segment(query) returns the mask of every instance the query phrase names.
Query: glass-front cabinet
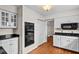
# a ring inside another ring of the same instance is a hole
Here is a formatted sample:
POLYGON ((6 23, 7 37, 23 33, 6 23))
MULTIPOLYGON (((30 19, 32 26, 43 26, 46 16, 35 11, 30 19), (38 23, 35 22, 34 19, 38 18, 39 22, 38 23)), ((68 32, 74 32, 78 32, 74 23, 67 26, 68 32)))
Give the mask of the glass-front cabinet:
POLYGON ((11 27, 16 28, 16 14, 11 13, 11 19, 10 17, 11 21, 10 19, 11 23, 11 27))
POLYGON ((17 17, 15 13, 10 12, 2 10, 0 10, 0 28, 16 28, 16 21, 17 17))

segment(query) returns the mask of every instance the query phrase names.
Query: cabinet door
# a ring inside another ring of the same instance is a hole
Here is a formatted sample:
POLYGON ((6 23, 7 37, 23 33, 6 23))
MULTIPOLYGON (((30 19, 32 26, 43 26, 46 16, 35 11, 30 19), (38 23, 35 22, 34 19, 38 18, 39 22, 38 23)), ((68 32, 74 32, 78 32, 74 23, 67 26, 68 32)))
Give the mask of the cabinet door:
POLYGON ((79 43, 78 37, 73 37, 65 36, 61 36, 61 40, 60 44, 61 42, 61 47, 67 49, 75 51, 79 51, 79 45, 78 41, 79 43))
POLYGON ((2 45, 5 50, 8 54, 17 54, 18 52, 18 38, 10 38, 12 39, 2 40, 2 45))
POLYGON ((16 21, 17 17, 15 13, 12 13, 4 10, 0 10, 0 28, 16 28, 16 21))
POLYGON ((6 28, 10 28, 10 16, 9 12, 6 12, 6 28))
POLYGON ((60 47, 60 36, 56 35, 53 35, 53 45, 59 47, 60 47))
POLYGON ((78 51, 78 38, 76 37, 68 37, 68 40, 70 41, 67 41, 68 43, 66 47, 65 48, 76 51, 78 51))
POLYGON ((10 13, 10 28, 13 28, 14 22, 14 18, 13 13, 10 13))
POLYGON ((0 39, 0 46, 2 46, 2 41, 0 39))
POLYGON ((6 26, 6 11, 1 11, 1 28, 5 28, 6 26))
POLYGON ((77 43, 78 49, 77 51, 79 52, 79 37, 77 43))
POLYGON ((1 9, 0 12, 0 29, 1 27, 1 22, 2 24, 1 19, 1 9))
POLYGON ((17 21, 17 17, 15 13, 14 15, 14 28, 16 28, 17 24, 16 25, 17 21))
POLYGON ((9 16, 10 16, 9 12, 5 11, 1 11, 0 13, 1 19, 0 17, 1 22, 0 20, 1 24, 0 28, 1 27, 2 28, 8 28, 9 26, 9 16))
POLYGON ((7 38, 7 40, 2 40, 2 45, 5 50, 8 54, 11 54, 10 50, 11 52, 11 49, 9 43, 10 42, 7 38))
POLYGON ((69 36, 61 36, 60 42, 60 46, 61 48, 65 48, 69 43, 69 40, 66 38, 69 36))
POLYGON ((11 54, 17 54, 18 52, 18 38, 12 38, 11 37, 10 42, 11 54))
POLYGON ((12 13, 11 14, 11 26, 12 28, 16 28, 16 14, 12 13))

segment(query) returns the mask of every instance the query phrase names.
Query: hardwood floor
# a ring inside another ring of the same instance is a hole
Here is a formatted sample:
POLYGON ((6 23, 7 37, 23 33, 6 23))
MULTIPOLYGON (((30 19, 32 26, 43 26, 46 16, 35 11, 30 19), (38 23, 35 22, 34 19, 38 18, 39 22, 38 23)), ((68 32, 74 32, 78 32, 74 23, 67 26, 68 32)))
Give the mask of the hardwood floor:
POLYGON ((37 48, 30 52, 29 54, 78 54, 78 53, 67 50, 59 48, 54 47, 53 45, 53 41, 52 37, 48 37, 48 38, 47 42, 41 45, 37 48))

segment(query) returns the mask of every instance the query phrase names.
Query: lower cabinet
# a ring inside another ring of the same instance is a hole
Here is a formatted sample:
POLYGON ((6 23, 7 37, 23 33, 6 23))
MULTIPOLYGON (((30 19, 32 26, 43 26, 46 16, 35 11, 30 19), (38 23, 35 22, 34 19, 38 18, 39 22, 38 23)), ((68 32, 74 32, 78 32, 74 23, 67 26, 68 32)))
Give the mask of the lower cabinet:
POLYGON ((2 46, 2 41, 0 41, 0 46, 2 46))
POLYGON ((53 38, 53 42, 54 44, 52 45, 59 47, 71 50, 76 51, 78 51, 79 53, 79 38, 77 37, 71 37, 73 36, 69 37, 71 36, 66 36, 54 35, 53 38))
POLYGON ((2 40, 2 45, 5 50, 8 54, 18 54, 18 38, 16 37, 17 38, 5 39, 7 40, 2 40))
POLYGON ((53 35, 53 45, 59 47, 60 47, 60 36, 58 35, 53 35))
POLYGON ((64 47, 67 49, 75 51, 79 51, 79 41, 78 37, 67 37, 67 41, 66 39, 67 45, 64 47))
POLYGON ((60 47, 62 48, 66 48, 64 47, 68 45, 67 38, 66 36, 60 36, 60 47))

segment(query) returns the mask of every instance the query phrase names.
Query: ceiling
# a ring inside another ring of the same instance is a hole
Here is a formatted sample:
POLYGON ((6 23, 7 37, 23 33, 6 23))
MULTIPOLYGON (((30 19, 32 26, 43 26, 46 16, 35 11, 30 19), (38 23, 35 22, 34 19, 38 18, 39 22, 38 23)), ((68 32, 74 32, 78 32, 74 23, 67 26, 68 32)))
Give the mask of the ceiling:
POLYGON ((46 16, 59 12, 63 12, 68 10, 77 9, 79 8, 79 5, 50 5, 52 6, 51 10, 47 11, 49 12, 43 10, 42 7, 44 5, 26 5, 27 7, 31 9, 44 16, 46 16))

